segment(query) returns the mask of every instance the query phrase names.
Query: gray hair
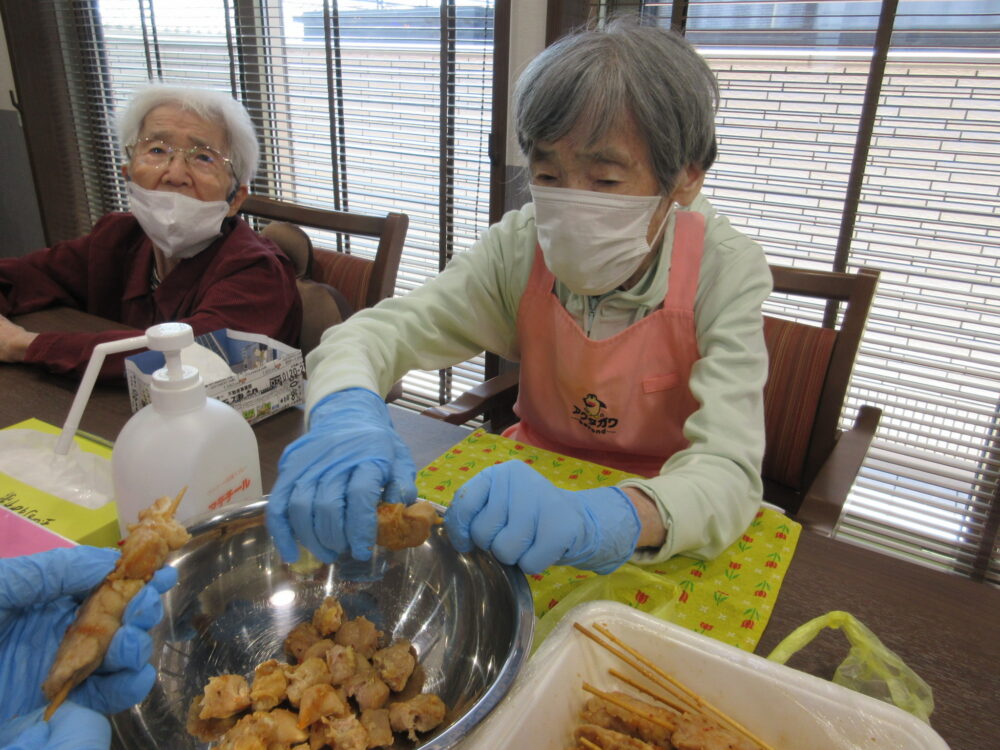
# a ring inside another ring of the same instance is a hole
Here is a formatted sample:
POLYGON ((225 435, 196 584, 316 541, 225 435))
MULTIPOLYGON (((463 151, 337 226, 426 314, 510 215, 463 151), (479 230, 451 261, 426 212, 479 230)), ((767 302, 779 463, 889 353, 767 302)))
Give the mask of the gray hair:
POLYGON ((601 138, 623 113, 630 112, 650 150, 653 171, 663 189, 670 189, 682 169, 693 163, 707 171, 716 157, 715 114, 718 108, 719 94, 718 82, 705 61, 682 35, 667 29, 643 24, 636 17, 618 17, 602 29, 588 29, 562 38, 533 59, 520 76, 514 92, 516 134, 523 153, 530 158, 536 142, 559 140, 579 122, 591 122, 590 144, 601 138))
POLYGON ((134 144, 138 139, 145 117, 154 109, 160 106, 172 104, 194 113, 206 120, 217 122, 227 133, 229 154, 239 185, 249 185, 255 175, 259 159, 260 149, 254 125, 245 107, 223 91, 158 83, 151 83, 137 89, 120 115, 117 122, 120 141, 123 149, 134 144))

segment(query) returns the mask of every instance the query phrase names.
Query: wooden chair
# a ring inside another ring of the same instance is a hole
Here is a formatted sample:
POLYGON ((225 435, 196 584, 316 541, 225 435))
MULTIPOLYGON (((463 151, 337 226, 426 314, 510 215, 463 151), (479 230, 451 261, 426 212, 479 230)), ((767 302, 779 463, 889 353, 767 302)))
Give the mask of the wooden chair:
POLYGON ((308 207, 251 194, 244 202, 241 210, 244 214, 269 221, 267 225, 259 226, 260 232, 276 241, 295 263, 299 278, 299 289, 304 303, 304 319, 300 346, 305 354, 316 346, 322 332, 354 311, 374 305, 393 294, 408 224, 408 215, 397 213, 375 216, 308 207), (370 237, 378 240, 377 248, 373 259, 334 250, 313 247, 301 226, 306 226, 352 236, 370 237))
MULTIPOLYGON (((769 375, 764 392, 766 447, 762 467, 765 500, 783 508, 797 520, 816 531, 830 535, 835 528, 848 494, 866 455, 881 416, 881 409, 868 405, 861 406, 851 427, 843 432, 838 427, 852 371, 877 284, 879 271, 864 269, 855 274, 796 269, 773 265, 774 292, 793 303, 798 300, 834 302, 843 305, 839 325, 813 325, 765 315, 764 333, 769 356, 769 375)), ((485 414, 488 430, 500 432, 515 419, 511 409, 516 398, 518 373, 514 368, 465 393, 451 403, 427 409, 423 413, 458 425, 485 414)))

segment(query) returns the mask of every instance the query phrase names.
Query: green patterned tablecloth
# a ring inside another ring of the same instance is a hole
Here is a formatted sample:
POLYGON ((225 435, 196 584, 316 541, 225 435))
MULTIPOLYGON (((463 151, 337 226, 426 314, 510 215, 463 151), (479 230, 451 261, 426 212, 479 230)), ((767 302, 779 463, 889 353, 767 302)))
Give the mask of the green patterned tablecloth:
MULTIPOLYGON (((529 578, 539 622, 535 644, 541 641, 564 611, 576 604, 593 599, 613 599, 749 651, 754 650, 767 623, 798 540, 801 526, 780 513, 767 508, 760 510, 742 536, 713 561, 703 561, 681 555, 655 565, 641 566, 627 564, 607 577, 559 565, 529 578)), ((567 489, 585 489, 614 484, 630 475, 619 471, 536 448, 478 430, 418 472, 417 485, 420 496, 447 506, 457 488, 484 467, 514 458, 529 464, 558 486, 567 489)))

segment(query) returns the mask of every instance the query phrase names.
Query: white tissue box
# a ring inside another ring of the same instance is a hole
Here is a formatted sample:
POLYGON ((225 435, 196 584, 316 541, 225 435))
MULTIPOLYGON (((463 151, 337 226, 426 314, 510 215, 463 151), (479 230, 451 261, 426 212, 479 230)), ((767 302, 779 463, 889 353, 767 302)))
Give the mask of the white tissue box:
MULTIPOLYGON (((207 395, 228 404, 241 413, 251 425, 279 411, 304 403, 305 366, 301 351, 265 336, 226 329, 221 329, 195 338, 195 343, 217 354, 228 364, 230 374, 217 377, 202 375, 205 382, 207 395)), ((150 385, 152 373, 166 365, 162 352, 146 351, 126 358, 125 366, 132 411, 136 412, 150 402, 150 385)))

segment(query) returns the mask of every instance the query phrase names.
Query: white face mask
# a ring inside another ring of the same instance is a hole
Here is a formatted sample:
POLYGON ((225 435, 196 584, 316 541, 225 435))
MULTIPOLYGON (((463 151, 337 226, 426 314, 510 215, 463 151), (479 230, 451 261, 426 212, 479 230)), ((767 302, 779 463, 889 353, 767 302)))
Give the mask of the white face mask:
MULTIPOLYGON (((649 224, 661 200, 662 196, 628 196, 592 191, 529 185, 534 204, 538 240, 548 269, 574 293, 591 296, 601 295, 621 285, 634 273, 651 249, 646 240, 649 224)), ((655 235, 656 239, 674 209, 672 203, 655 235)))
POLYGON ((144 189, 129 180, 128 185, 131 211, 144 231, 167 258, 190 258, 202 251, 220 235, 222 222, 230 210, 230 204, 225 201, 203 201, 175 192, 144 189))

